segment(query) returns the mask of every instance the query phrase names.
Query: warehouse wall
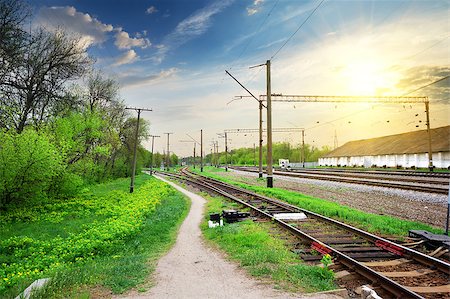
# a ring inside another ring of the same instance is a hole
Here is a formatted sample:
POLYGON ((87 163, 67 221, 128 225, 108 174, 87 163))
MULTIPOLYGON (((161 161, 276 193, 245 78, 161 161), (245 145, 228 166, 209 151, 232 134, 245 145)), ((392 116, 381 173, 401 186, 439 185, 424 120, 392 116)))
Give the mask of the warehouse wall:
MULTIPOLYGON (((406 154, 388 155, 366 156, 342 157, 331 157, 319 158, 319 166, 338 166, 336 165, 345 166, 370 167, 374 165, 377 167, 395 167, 399 166, 407 168, 415 167, 418 168, 428 168, 428 153, 422 153, 420 154, 406 154)), ((450 168, 450 152, 440 152, 438 153, 433 153, 433 165, 438 168, 450 168)))

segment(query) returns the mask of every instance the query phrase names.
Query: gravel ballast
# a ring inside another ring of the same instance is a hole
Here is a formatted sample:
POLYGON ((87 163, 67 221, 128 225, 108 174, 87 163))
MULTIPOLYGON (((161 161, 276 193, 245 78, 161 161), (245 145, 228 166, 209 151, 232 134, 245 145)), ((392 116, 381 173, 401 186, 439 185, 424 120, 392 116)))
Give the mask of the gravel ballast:
MULTIPOLYGON (((447 195, 435 194, 389 188, 369 186, 328 181, 298 178, 274 175, 274 187, 277 187, 298 192, 307 195, 327 200, 367 212, 380 215, 389 215, 408 220, 417 221, 437 227, 444 228, 447 212, 447 195)), ((226 172, 216 172, 215 174, 224 176, 239 182, 241 182, 251 185, 265 186, 265 180, 254 180, 259 175, 255 173, 234 170, 226 172)))

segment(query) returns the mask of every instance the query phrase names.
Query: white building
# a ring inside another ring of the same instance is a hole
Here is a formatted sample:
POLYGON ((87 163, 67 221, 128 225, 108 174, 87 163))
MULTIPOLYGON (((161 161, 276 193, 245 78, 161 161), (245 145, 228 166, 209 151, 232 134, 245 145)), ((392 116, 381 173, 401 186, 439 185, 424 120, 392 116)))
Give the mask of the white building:
MULTIPOLYGON (((338 166, 381 167, 428 168, 428 135, 427 130, 421 130, 412 132, 362 140, 348 142, 342 146, 337 148, 319 159, 319 166, 338 166)), ((437 168, 445 168, 450 169, 450 126, 437 128, 431 130, 431 136, 433 165, 437 168)))

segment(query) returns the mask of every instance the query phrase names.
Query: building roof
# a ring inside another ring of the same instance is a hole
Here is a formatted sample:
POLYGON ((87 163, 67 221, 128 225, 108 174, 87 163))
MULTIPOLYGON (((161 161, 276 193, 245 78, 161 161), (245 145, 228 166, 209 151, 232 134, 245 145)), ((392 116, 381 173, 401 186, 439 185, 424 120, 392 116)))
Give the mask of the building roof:
MULTIPOLYGON (((421 130, 412 132, 405 133, 381 137, 363 140, 353 141, 348 142, 332 151, 323 157, 338 157, 361 156, 387 155, 392 154, 403 154, 428 153, 428 137, 427 130, 421 130)), ((432 152, 450 152, 450 126, 446 126, 444 127, 436 128, 431 130, 432 152)))

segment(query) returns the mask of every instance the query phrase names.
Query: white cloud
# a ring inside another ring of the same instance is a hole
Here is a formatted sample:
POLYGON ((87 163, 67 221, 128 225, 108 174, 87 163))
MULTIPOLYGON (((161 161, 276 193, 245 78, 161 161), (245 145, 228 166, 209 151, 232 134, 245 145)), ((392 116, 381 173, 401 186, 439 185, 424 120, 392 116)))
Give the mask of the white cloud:
POLYGON ((69 32, 79 35, 82 43, 86 47, 96 44, 100 44, 108 39, 108 33, 116 31, 115 37, 116 37, 115 45, 120 49, 130 49, 133 47, 148 48, 151 44, 149 39, 143 37, 147 33, 145 30, 138 34, 136 38, 129 37, 129 34, 120 27, 116 28, 109 24, 105 24, 86 13, 78 12, 73 6, 67 6, 65 7, 45 7, 41 8, 37 15, 36 20, 37 25, 41 25, 49 29, 55 29, 62 27, 69 32))
POLYGON ((252 5, 246 8, 247 12, 247 15, 250 16, 255 14, 259 12, 262 4, 265 1, 263 0, 254 0, 252 5))
POLYGON ((133 47, 148 48, 151 44, 148 38, 134 38, 130 37, 128 33, 124 31, 122 31, 120 27, 115 36, 116 39, 115 44, 118 48, 119 49, 129 49, 133 47))
POLYGON ((129 64, 136 61, 139 58, 137 54, 134 50, 130 50, 118 57, 117 58, 115 64, 114 62, 114 66, 118 66, 126 64, 129 64))
POLYGON ((133 74, 127 74, 118 79, 120 83, 123 87, 137 86, 141 86, 144 85, 153 84, 160 81, 161 80, 171 78, 175 76, 179 71, 179 69, 177 68, 168 68, 170 69, 163 70, 156 74, 152 74, 147 76, 141 76, 133 74))
POLYGON ((147 7, 146 14, 152 14, 158 12, 158 11, 155 6, 150 6, 148 9, 147 7))
POLYGON ((36 17, 36 23, 45 27, 48 29, 55 29, 61 26, 65 27, 67 31, 74 33, 80 36, 82 41, 85 45, 87 47, 93 44, 100 44, 107 40, 107 33, 114 30, 113 26, 109 24, 105 24, 87 14, 79 12, 72 6, 67 6, 65 7, 44 7, 40 9, 36 17))
POLYGON ((258 11, 258 9, 252 7, 248 7, 247 10, 247 15, 250 16, 256 14, 258 11))
POLYGON ((159 49, 155 58, 153 59, 158 63, 162 61, 170 50, 174 49, 206 32, 211 25, 211 18, 230 5, 235 0, 217 0, 211 4, 195 12, 187 18, 180 22, 172 32, 164 38, 163 43, 164 46, 159 49))

